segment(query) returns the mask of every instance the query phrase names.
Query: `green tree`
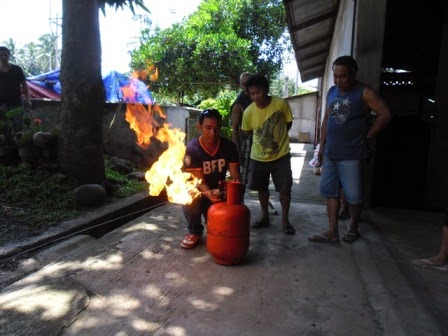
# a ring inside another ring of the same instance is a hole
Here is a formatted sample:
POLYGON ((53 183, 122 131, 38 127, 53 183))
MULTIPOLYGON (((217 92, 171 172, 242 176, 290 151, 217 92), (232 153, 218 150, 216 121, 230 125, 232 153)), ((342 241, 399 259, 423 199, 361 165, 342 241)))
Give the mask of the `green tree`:
POLYGON ((43 72, 46 72, 57 69, 57 66, 60 62, 56 59, 58 56, 56 52, 57 44, 57 36, 50 34, 45 34, 38 38, 39 42, 37 46, 38 48, 38 57, 37 55, 38 60, 43 72))
POLYGON ((295 81, 287 77, 279 75, 270 82, 270 93, 277 96, 282 97, 288 97, 294 95, 295 91, 295 81))
POLYGON ((2 45, 6 46, 11 51, 11 62, 12 62, 18 65, 24 70, 27 75, 37 75, 43 72, 47 72, 59 68, 58 64, 61 63, 57 60, 56 49, 56 45, 57 37, 52 34, 44 34, 38 38, 38 43, 31 42, 27 44, 22 48, 18 48, 13 38, 3 42, 2 45))
POLYGON ((38 46, 33 42, 29 42, 31 43, 26 44, 23 49, 19 50, 17 54, 20 58, 20 63, 24 71, 28 75, 36 75, 42 72, 42 68, 38 61, 38 46))
POLYGON ((102 125, 105 94, 101 74, 101 46, 99 26, 99 7, 104 12, 105 4, 112 6, 118 9, 128 6, 134 12, 134 4, 146 10, 142 0, 62 0, 63 15, 62 28, 63 35, 62 46, 61 73, 60 77, 62 89, 61 106, 62 111, 60 129, 58 140, 58 160, 62 170, 67 174, 75 178, 81 183, 102 183, 105 179, 105 167, 103 157, 103 138, 102 125))
POLYGON ((191 101, 197 100, 198 96, 213 97, 228 86, 237 89, 238 78, 242 71, 258 71, 270 76, 278 72, 281 68, 284 45, 283 40, 286 30, 283 4, 280 0, 204 0, 196 12, 182 22, 164 30, 148 28, 141 33, 141 47, 132 52, 132 68, 145 68, 150 64, 155 64, 159 70, 159 80, 151 85, 152 92, 172 99, 176 98, 182 103, 184 97, 191 101))

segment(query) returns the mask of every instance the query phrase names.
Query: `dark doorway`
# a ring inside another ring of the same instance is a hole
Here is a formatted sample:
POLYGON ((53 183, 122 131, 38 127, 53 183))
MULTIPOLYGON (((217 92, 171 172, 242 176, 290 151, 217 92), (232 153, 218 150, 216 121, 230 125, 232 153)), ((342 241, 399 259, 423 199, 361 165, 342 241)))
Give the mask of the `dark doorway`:
POLYGON ((414 209, 426 209, 424 201, 433 110, 443 18, 443 1, 428 1, 423 4, 419 1, 406 1, 406 16, 403 12, 403 4, 397 1, 388 1, 386 18, 380 91, 388 101, 393 113, 393 119, 389 127, 378 136, 372 190, 372 205, 377 206, 414 209))

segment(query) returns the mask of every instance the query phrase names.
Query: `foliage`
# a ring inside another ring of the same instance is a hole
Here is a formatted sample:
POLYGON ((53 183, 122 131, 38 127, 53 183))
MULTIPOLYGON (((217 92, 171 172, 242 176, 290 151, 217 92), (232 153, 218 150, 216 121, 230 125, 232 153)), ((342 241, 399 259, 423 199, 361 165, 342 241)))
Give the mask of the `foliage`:
POLYGON ((236 89, 241 71, 261 72, 271 76, 280 70, 282 62, 282 54, 285 47, 284 38, 286 29, 283 6, 281 0, 204 0, 195 13, 181 23, 163 30, 157 27, 144 30, 141 35, 141 46, 131 53, 132 59, 131 65, 135 69, 146 68, 150 65, 156 65, 159 70, 159 80, 151 85, 151 90, 156 94, 183 102, 184 97, 190 102, 202 97, 213 97, 227 87, 236 89))
POLYGON ((0 118, 0 143, 2 144, 11 145, 13 141, 18 145, 23 145, 32 142, 33 134, 41 130, 41 119, 32 119, 28 113, 24 112, 23 108, 19 107, 3 112, 0 118), (20 132, 14 133, 18 130, 13 129, 17 128, 24 129, 20 132), (18 124, 14 128, 14 123, 18 124))
POLYGON ((279 76, 270 81, 270 93, 273 95, 281 97, 286 97, 294 95, 295 89, 295 82, 286 77, 283 77, 279 76))
POLYGON ((300 87, 299 86, 297 95, 301 95, 313 92, 317 92, 315 91, 317 90, 306 87, 300 87))
POLYGON ((36 75, 56 69, 59 67, 59 52, 56 48, 57 35, 52 34, 44 34, 38 38, 38 43, 31 42, 26 44, 20 49, 12 38, 7 41, 2 42, 11 52, 11 62, 20 66, 27 75, 36 75))
POLYGON ((22 208, 26 217, 26 221, 31 227, 43 222, 58 222, 67 219, 72 218, 80 213, 80 209, 75 202, 72 191, 77 187, 75 181, 62 174, 57 174, 41 170, 30 170, 22 166, 0 166, 0 189, 3 190, 0 194, 0 204, 9 206, 22 208))
POLYGON ((110 168, 110 158, 106 156, 105 159, 105 167, 106 175, 106 179, 114 184, 114 197, 121 198, 127 197, 134 194, 142 191, 148 188, 148 183, 135 180, 130 180, 127 176, 120 173, 110 168))
POLYGON ((22 110, 18 108, 13 110, 5 111, 0 111, 0 144, 3 145, 12 145, 13 141, 13 118, 17 115, 22 112, 22 110))
POLYGON ((37 119, 31 120, 31 118, 27 116, 23 119, 24 123, 24 127, 23 131, 16 133, 15 140, 16 143, 19 147, 28 145, 33 143, 34 134, 40 131, 41 131, 41 120, 36 118, 37 119))
MULTIPOLYGON (((31 227, 35 227, 42 223, 56 224, 62 221, 70 219, 80 215, 86 209, 76 203, 73 192, 78 185, 75 180, 59 172, 52 172, 44 170, 35 169, 31 170, 22 165, 16 166, 6 166, 0 165, 0 198, 0 204, 6 206, 22 208, 23 220, 31 227)), ((106 172, 108 179, 112 182, 114 190, 113 196, 109 201, 124 198, 144 190, 147 188, 147 183, 130 180, 124 175, 122 175, 112 170, 106 164, 106 172)))
POLYGON ((104 15, 105 13, 105 6, 106 4, 110 6, 111 7, 115 7, 116 10, 121 9, 128 5, 132 12, 133 13, 135 13, 134 4, 138 7, 142 8, 143 9, 148 12, 150 11, 145 7, 144 2, 144 0, 99 0, 99 7, 102 11, 104 15))
POLYGON ((296 87, 295 81, 287 77, 278 76, 270 82, 270 93, 277 96, 282 97, 289 97, 295 95, 301 95, 313 92, 317 90, 309 88, 305 86, 300 86, 296 87))

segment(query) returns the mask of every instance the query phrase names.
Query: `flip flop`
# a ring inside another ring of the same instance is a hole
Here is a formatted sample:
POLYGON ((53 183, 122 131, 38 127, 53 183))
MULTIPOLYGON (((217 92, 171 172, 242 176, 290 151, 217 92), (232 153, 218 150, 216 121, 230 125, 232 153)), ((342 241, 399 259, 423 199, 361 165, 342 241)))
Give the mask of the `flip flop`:
POLYGON ((439 265, 435 264, 429 259, 416 259, 411 262, 412 264, 413 265, 424 268, 429 268, 436 269, 444 271, 448 271, 448 264, 443 265, 439 265))
POLYGON ((342 240, 348 243, 352 243, 357 240, 360 236, 361 235, 357 232, 347 232, 343 235, 342 240))
POLYGON ((315 234, 317 235, 309 236, 308 239, 310 241, 324 243, 340 243, 340 240, 338 239, 330 239, 326 236, 323 234, 315 234))
POLYGON ((296 231, 294 227, 292 225, 288 224, 288 225, 283 226, 283 230, 284 234, 289 235, 294 235, 296 231))

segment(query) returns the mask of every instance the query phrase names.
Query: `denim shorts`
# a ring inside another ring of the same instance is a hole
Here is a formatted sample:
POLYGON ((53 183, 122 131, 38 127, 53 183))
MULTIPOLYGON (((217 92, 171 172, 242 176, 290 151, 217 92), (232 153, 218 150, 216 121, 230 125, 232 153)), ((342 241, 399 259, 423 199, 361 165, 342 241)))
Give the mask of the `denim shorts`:
POLYGON ((364 160, 332 160, 326 157, 325 157, 322 170, 320 186, 320 191, 321 195, 327 198, 338 198, 342 186, 346 199, 351 204, 361 204, 363 200, 364 169, 365 165, 364 160))
POLYGON ((263 162, 250 159, 248 174, 248 187, 250 190, 263 191, 268 190, 271 175, 275 187, 275 191, 283 194, 287 194, 291 192, 292 185, 293 183, 291 165, 291 155, 288 154, 276 160, 268 162, 263 162))

